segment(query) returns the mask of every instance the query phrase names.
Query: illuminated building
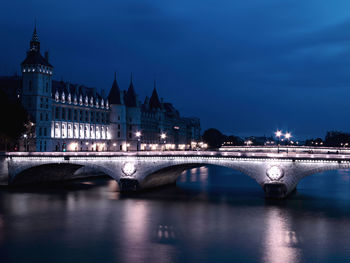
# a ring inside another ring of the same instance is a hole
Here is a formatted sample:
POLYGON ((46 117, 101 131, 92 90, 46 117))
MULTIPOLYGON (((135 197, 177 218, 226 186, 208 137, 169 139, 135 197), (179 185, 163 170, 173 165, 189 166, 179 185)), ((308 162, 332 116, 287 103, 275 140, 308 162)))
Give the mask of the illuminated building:
POLYGON ((146 97, 146 98, 142 106, 141 127, 143 133, 142 140, 143 144, 141 148, 150 150, 154 148, 156 144, 159 149, 165 149, 169 150, 178 149, 187 149, 192 148, 190 144, 194 141, 199 143, 200 139, 200 122, 198 118, 187 118, 181 117, 179 112, 172 104, 159 99, 155 83, 151 98, 146 97))
POLYGON ((156 150, 161 149, 182 149, 189 148, 192 140, 199 141, 200 128, 199 119, 191 118, 181 118, 177 110, 169 103, 159 102, 158 96, 154 90, 149 104, 141 104, 135 91, 132 77, 127 90, 120 90, 115 76, 108 96, 103 95, 96 89, 66 82, 53 80, 54 68, 49 61, 49 56, 47 51, 43 57, 40 51, 40 41, 35 27, 26 57, 21 64, 22 77, 0 77, 0 88, 5 89, 9 95, 19 101, 27 111, 30 117, 30 132, 25 133, 19 145, 20 151, 123 151, 149 149, 156 150), (166 134, 166 138, 160 140, 160 133, 166 134))

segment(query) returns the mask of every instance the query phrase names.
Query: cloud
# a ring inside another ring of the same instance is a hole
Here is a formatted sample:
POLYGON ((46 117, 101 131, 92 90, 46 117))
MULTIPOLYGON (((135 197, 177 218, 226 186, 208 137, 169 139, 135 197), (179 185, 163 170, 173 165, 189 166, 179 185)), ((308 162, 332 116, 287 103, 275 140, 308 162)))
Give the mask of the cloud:
POLYGON ((300 132, 318 132, 339 126, 350 129, 341 119, 347 118, 347 88, 350 82, 349 73, 350 57, 349 46, 350 18, 347 12, 350 4, 346 1, 337 0, 337 5, 330 6, 326 0, 295 1, 289 0, 216 1, 212 0, 196 1, 152 1, 140 0, 118 1, 110 0, 98 1, 50 1, 36 0, 24 3, 19 0, 15 0, 3 5, 3 13, 0 18, 4 41, 0 42, 0 49, 9 51, 1 54, 1 61, 12 68, 19 64, 24 56, 32 30, 34 17, 38 16, 38 27, 43 50, 49 49, 55 69, 55 76, 102 89, 109 89, 113 79, 113 72, 117 69, 119 82, 122 88, 127 88, 130 71, 134 72, 136 89, 142 98, 150 94, 154 76, 156 76, 160 95, 180 109, 181 115, 193 115, 201 117, 204 128, 211 126, 238 132, 267 132, 279 125, 298 127, 300 132), (326 123, 316 116, 319 112, 333 119, 326 123), (331 115, 336 113, 340 115, 336 119, 331 115), (24 7, 18 11, 17 5, 24 7))

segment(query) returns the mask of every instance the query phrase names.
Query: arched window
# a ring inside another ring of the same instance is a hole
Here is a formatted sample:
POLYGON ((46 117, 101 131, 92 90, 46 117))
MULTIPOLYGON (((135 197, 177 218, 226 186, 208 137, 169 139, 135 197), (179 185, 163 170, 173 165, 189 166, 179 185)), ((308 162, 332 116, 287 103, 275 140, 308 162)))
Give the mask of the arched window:
POLYGON ((94 128, 95 127, 91 125, 90 128, 90 138, 94 139, 95 137, 94 128))
POLYGON ((74 138, 78 138, 79 136, 78 130, 78 126, 76 125, 74 125, 74 138))
POLYGON ((59 125, 57 122, 55 125, 55 137, 58 138, 60 137, 60 130, 59 125))
POLYGON ((66 125, 64 124, 62 124, 62 138, 66 138, 66 125))
POLYGON ((106 135, 105 137, 105 131, 104 127, 101 127, 101 138, 104 139, 105 139, 106 135))
POLYGON ((100 134, 101 136, 100 131, 100 130, 98 126, 96 128, 95 137, 96 139, 100 139, 101 138, 100 134))
POLYGON ((68 138, 73 138, 72 124, 68 124, 68 138))
POLYGON ((29 91, 32 91, 32 81, 29 81, 29 91))

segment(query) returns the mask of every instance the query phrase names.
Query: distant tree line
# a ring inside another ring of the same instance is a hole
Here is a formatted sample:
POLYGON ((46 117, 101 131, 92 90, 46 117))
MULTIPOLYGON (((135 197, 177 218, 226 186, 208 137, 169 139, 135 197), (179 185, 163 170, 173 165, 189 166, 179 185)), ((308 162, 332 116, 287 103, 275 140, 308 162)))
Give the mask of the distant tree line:
MULTIPOLYGON (((226 135, 222 133, 218 130, 214 128, 210 128, 204 132, 202 137, 204 142, 207 143, 209 148, 211 149, 215 149, 219 148, 223 145, 238 146, 242 146, 246 143, 243 139, 238 136, 232 135, 226 135)), ((254 141, 256 137, 251 137, 248 139, 252 141, 254 145, 258 145, 259 143, 258 141, 254 141)))
POLYGON ((223 143, 228 142, 228 141, 232 143, 232 145, 244 145, 244 141, 240 138, 236 136, 233 135, 227 136, 223 134, 218 130, 214 128, 210 128, 204 132, 202 138, 204 142, 208 144, 208 148, 213 149, 219 148, 221 147, 223 143))
POLYGON ((350 133, 348 133, 337 131, 328 131, 324 139, 319 138, 306 140, 305 145, 308 146, 318 146, 337 147, 349 147, 350 145, 350 133))
MULTIPOLYGON (((244 139, 234 135, 230 135, 228 136, 222 133, 218 130, 214 128, 210 128, 204 132, 202 137, 204 142, 207 143, 210 149, 215 149, 219 148, 223 145, 236 146, 240 146, 247 145, 247 141, 252 145, 263 145, 267 142, 276 142, 273 137, 265 137, 267 136, 255 137, 251 136, 244 139)), ((324 139, 318 137, 318 138, 307 139, 303 145, 310 146, 316 146, 323 147, 321 146, 330 147, 350 147, 350 133, 347 133, 339 131, 328 131, 324 139)), ((283 143, 280 144, 286 144, 285 142, 283 143)))
POLYGON ((247 137, 244 139, 238 136, 232 135, 226 135, 222 133, 217 129, 213 128, 210 128, 203 133, 202 138, 205 143, 207 143, 209 148, 211 149, 215 149, 219 148, 224 145, 225 146, 233 146, 254 145, 264 145, 267 143, 274 142, 274 138, 272 137, 260 136, 261 137, 253 136, 247 137))

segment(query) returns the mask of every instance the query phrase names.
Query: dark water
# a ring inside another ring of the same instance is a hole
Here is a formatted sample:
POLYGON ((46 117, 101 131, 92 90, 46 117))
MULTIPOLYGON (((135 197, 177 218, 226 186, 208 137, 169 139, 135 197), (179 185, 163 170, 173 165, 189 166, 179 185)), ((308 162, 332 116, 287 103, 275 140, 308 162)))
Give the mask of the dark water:
POLYGON ((234 171, 217 167, 203 167, 190 170, 182 175, 175 186, 135 194, 121 195, 115 191, 116 185, 114 181, 107 179, 90 180, 69 182, 55 186, 32 188, 0 189, 0 262, 171 262, 333 262, 350 262, 350 171, 328 172, 308 177, 299 184, 297 193, 286 200, 265 200, 262 189, 251 179, 234 171))

